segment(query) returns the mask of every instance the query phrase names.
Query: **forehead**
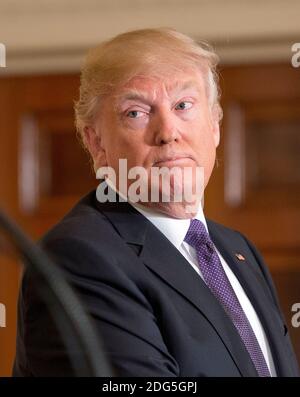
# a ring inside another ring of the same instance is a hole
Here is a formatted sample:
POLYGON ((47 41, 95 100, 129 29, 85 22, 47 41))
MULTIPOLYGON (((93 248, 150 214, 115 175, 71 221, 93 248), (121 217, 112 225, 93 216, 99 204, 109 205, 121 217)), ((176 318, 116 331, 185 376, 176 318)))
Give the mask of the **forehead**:
POLYGON ((127 83, 116 88, 113 96, 117 102, 123 101, 129 99, 135 99, 138 95, 146 96, 150 98, 155 98, 161 95, 172 97, 184 91, 191 90, 200 93, 205 91, 203 74, 199 71, 192 71, 190 72, 172 73, 172 76, 163 76, 159 77, 150 75, 136 76, 129 80, 127 83))

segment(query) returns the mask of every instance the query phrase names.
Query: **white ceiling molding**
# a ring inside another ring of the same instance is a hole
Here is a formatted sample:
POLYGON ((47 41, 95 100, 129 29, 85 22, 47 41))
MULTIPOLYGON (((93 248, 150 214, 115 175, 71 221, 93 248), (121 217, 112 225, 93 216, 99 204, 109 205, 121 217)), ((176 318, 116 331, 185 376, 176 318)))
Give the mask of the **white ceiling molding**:
POLYGON ((300 42, 300 0, 180 0, 27 0, 0 0, 0 42, 6 45, 7 55, 6 68, 0 68, 0 74, 29 73, 69 71, 78 71, 87 49, 106 39, 119 33, 133 29, 149 27, 169 26, 199 39, 208 41, 215 45, 223 63, 268 62, 278 61, 289 62, 291 55, 291 47, 294 42, 300 42))

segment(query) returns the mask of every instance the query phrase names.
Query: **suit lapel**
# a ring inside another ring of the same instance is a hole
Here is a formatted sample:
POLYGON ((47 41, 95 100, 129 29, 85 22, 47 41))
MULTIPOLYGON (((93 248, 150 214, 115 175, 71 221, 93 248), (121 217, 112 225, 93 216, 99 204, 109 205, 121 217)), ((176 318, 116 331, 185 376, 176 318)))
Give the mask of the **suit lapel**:
POLYGON ((127 202, 99 204, 96 200, 96 204, 113 225, 117 231, 127 243, 141 246, 140 254, 140 258, 148 268, 167 284, 191 303, 210 323, 222 341, 232 358, 242 376, 257 376, 257 373, 247 351, 236 330, 233 324, 209 289, 187 261, 161 232, 149 221, 129 204, 127 202))
POLYGON ((208 227, 212 239, 217 248, 239 281, 255 310, 261 322, 266 334, 274 360, 277 376, 291 376, 292 370, 291 370, 284 343, 284 325, 271 297, 267 291, 266 285, 256 262, 252 262, 248 257, 246 252, 239 252, 245 257, 245 261, 239 261, 235 254, 240 247, 233 247, 231 242, 226 240, 215 226, 213 222, 207 221, 208 227))

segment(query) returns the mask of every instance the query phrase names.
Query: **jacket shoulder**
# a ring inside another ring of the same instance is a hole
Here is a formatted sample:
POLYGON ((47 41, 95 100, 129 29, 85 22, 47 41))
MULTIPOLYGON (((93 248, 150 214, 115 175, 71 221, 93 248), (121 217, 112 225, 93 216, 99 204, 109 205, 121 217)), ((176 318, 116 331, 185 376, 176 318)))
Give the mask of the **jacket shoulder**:
POLYGON ((103 237, 107 236, 107 233, 112 233, 114 230, 112 226, 106 217, 96 205, 96 192, 93 190, 78 201, 70 211, 57 223, 47 232, 42 237, 39 241, 41 245, 46 246, 55 240, 65 240, 72 239, 70 240, 88 241, 92 243, 95 239, 96 235, 99 242, 99 237, 103 237))

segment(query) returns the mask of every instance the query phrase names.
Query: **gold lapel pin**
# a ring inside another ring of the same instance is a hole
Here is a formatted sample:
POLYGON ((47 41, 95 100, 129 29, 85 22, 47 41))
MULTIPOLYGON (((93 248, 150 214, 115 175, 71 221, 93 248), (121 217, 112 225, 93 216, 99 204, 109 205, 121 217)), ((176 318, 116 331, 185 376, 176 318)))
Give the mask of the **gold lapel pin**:
POLYGON ((236 256, 238 260, 243 261, 245 261, 245 257, 241 254, 240 253, 236 253, 235 256, 236 256))

